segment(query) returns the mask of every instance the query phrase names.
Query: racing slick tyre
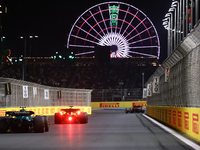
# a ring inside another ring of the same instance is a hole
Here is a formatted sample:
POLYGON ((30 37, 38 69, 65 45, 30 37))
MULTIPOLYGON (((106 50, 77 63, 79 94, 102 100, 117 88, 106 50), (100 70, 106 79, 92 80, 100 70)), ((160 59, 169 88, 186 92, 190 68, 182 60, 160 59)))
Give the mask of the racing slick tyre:
POLYGON ((44 117, 40 116, 36 116, 34 119, 34 132, 38 133, 42 133, 45 132, 45 121, 44 117))
POLYGON ((8 123, 6 118, 4 117, 0 117, 0 133, 6 133, 8 129, 8 123))
POLYGON ((55 113, 54 118, 54 123, 57 124, 61 124, 62 122, 62 121, 61 117, 59 113, 55 113))
POLYGON ((130 108, 130 113, 134 113, 134 108, 130 108))
POLYGON ((49 121, 49 117, 47 116, 43 116, 45 121, 45 132, 48 132, 49 130, 49 124, 50 126, 49 121))
POLYGON ((129 109, 129 113, 132 113, 132 109, 130 107, 129 109))
POLYGON ((82 113, 80 115, 80 122, 81 124, 85 124, 88 123, 88 116, 86 112, 82 113))
POLYGON ((128 113, 129 112, 127 108, 125 109, 125 113, 128 113))

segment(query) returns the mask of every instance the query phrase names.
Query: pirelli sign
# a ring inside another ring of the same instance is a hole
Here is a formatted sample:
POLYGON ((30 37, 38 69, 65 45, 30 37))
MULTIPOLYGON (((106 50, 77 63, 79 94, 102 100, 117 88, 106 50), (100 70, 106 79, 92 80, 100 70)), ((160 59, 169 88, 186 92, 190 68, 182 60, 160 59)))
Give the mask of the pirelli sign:
POLYGON ((119 108, 120 106, 119 107, 120 103, 100 103, 100 108, 119 108))

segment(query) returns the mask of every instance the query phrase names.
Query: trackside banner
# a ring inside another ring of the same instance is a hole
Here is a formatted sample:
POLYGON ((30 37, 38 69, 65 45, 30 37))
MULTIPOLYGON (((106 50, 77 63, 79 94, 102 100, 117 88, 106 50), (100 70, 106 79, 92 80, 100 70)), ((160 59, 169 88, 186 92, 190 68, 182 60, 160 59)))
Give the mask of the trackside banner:
POLYGON ((147 106, 147 109, 146 114, 166 124, 183 132, 187 134, 193 138, 199 141, 200 141, 200 108, 193 108, 175 107, 171 107, 151 106, 147 106))
POLYGON ((130 108, 134 106, 139 106, 146 107, 147 104, 146 101, 133 101, 123 102, 119 101, 121 102, 91 102, 91 107, 94 108, 130 108))
MULTIPOLYGON (((36 114, 34 115, 53 115, 58 112, 62 109, 67 109, 71 107, 28 107, 24 109, 26 109, 26 111, 32 111, 36 114)), ((22 108, 0 108, 0 117, 5 116, 5 112, 8 111, 18 111, 22 108)), ((91 114, 91 107, 72 107, 75 108, 79 108, 81 111, 86 112, 88 113, 86 114, 91 114)))

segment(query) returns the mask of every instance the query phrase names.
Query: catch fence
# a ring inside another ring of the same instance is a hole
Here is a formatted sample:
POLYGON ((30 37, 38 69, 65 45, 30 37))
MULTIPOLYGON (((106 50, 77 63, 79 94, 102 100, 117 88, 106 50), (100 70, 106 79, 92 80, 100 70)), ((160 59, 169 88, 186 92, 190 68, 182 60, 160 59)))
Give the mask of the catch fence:
POLYGON ((57 106, 81 106, 90 107, 91 105, 91 94, 92 90, 80 89, 61 88, 46 86, 29 82, 14 79, 6 78, 0 78, 0 107, 2 108, 26 106, 27 107, 36 107, 57 106))
MULTIPOLYGON (((147 96, 147 106, 161 106, 184 107, 200 107, 200 69, 200 20, 195 27, 173 52, 163 63, 148 80, 145 85, 147 86, 148 84, 153 83, 152 91, 152 96, 147 96), (159 77, 159 83, 157 83, 159 88, 159 93, 153 93, 155 85, 154 81, 155 77, 159 77), (169 76, 169 80, 165 79, 169 76), (169 69, 167 72, 167 68, 169 69)), ((147 89, 148 93, 150 89, 147 89)))

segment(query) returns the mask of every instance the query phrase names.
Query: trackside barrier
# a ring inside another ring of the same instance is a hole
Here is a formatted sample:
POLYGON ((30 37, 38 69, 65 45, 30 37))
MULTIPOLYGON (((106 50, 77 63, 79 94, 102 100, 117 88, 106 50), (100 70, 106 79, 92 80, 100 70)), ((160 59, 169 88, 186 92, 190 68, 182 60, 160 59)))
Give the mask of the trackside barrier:
POLYGON ((113 108, 117 109, 118 108, 130 108, 134 106, 139 106, 146 107, 147 105, 146 101, 131 101, 125 102, 119 101, 121 102, 117 102, 113 101, 115 102, 91 102, 91 107, 94 108, 103 108, 101 109, 113 108))
POLYGON ((90 107, 91 103, 91 94, 92 90, 86 89, 78 89, 66 88, 56 87, 46 86, 38 84, 25 81, 7 78, 1 78, 0 76, 0 108, 7 108, 11 107, 11 108, 15 107, 16 108, 21 106, 32 107, 60 107, 64 106, 85 107, 90 107))
POLYGON ((147 88, 147 98, 146 100, 148 105, 146 113, 150 116, 179 130, 200 141, 200 135, 199 131, 200 123, 199 119, 200 113, 200 93, 199 89, 200 85, 200 39, 200 20, 195 27, 187 36, 178 46, 173 52, 162 64, 154 73, 148 80, 145 84, 147 88))
MULTIPOLYGON (((71 107, 28 107, 24 109, 27 111, 32 111, 36 114, 34 115, 46 115, 48 116, 53 115, 58 112, 62 109, 67 109, 71 107)), ((5 112, 8 111, 18 111, 22 108, 0 108, 0 117, 5 116, 5 112)), ((81 111, 86 112, 88 113, 86 114, 91 114, 91 107, 72 107, 76 109, 77 108, 79 108, 81 111)))
POLYGON ((158 120, 159 121, 183 132, 187 134, 191 137, 199 141, 200 141, 200 130, 199 125, 200 127, 200 108, 196 108, 178 107, 174 107, 156 106, 147 106, 147 109, 146 114, 158 120))
POLYGON ((162 64, 154 73, 148 80, 145 84, 147 88, 148 94, 146 101, 147 101, 148 106, 161 106, 184 107, 200 107, 200 99, 199 101, 200 94, 199 90, 200 84, 200 56, 200 20, 195 27, 187 36, 178 46, 173 52, 162 64), (146 85, 152 85, 151 87, 146 85))

